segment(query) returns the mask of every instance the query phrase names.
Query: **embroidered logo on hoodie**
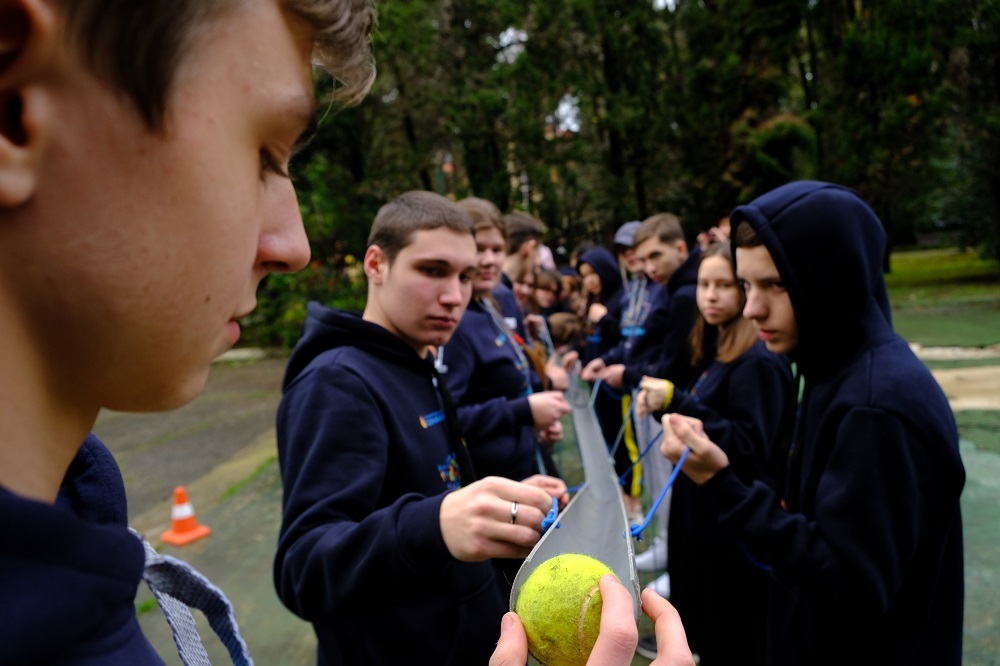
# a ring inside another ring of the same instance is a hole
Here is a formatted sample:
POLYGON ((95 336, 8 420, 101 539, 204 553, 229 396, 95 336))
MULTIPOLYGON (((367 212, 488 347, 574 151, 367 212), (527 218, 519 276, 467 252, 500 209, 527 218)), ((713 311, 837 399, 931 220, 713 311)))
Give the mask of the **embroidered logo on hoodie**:
POLYGON ((438 466, 438 470, 441 478, 449 491, 456 490, 461 487, 461 476, 456 455, 453 451, 446 459, 444 463, 438 466))
POLYGON ((445 417, 443 410, 438 410, 419 417, 420 425, 425 429, 432 427, 441 423, 444 421, 445 417))

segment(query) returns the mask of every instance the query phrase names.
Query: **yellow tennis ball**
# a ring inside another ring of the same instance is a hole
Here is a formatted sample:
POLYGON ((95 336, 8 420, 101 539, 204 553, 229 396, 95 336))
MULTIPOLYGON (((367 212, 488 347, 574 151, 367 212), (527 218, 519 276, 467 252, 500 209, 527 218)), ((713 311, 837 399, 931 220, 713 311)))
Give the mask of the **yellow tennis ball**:
POLYGON ((522 584, 514 609, 520 618, 527 634, 529 650, 536 659, 546 666, 582 666, 586 664, 599 633, 602 599, 598 584, 601 576, 614 573, 607 565, 589 556, 580 554, 563 554, 541 562, 522 584))

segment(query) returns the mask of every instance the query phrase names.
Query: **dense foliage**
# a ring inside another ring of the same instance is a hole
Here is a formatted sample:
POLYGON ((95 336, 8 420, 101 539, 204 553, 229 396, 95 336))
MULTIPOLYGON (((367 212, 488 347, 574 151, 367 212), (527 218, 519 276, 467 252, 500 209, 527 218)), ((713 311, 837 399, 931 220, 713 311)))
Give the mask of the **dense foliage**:
POLYGON ((373 92, 359 108, 328 114, 315 141, 294 167, 315 262, 303 275, 273 279, 262 289, 259 324, 249 341, 261 344, 287 344, 297 336, 306 298, 357 306, 359 283, 349 269, 364 250, 366 232, 379 205, 400 192, 421 187, 455 197, 474 195, 491 199, 505 210, 528 209, 548 225, 552 247, 569 247, 587 237, 606 243, 619 223, 661 211, 678 212, 691 236, 714 223, 736 205, 793 178, 820 178, 855 187, 874 205, 895 245, 910 244, 922 234, 946 231, 996 257, 1000 205, 1000 0, 630 0, 387 0, 380 4, 380 25, 375 47, 380 73, 373 92))

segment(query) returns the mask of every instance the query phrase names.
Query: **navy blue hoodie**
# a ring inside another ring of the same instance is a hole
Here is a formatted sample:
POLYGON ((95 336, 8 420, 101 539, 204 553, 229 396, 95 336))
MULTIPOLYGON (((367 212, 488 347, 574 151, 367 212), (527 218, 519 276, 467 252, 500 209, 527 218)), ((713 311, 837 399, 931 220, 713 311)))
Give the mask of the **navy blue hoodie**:
POLYGON ((516 480, 527 478, 538 471, 535 456, 536 441, 528 396, 532 391, 530 369, 523 365, 513 348, 517 343, 499 329, 480 298, 474 298, 449 342, 439 351, 438 368, 449 391, 456 401, 459 420, 478 473, 483 476, 497 475, 516 480))
MULTIPOLYGON (((767 572, 750 561, 732 535, 718 528, 714 507, 691 480, 682 474, 676 479, 670 504, 668 565, 672 586, 671 601, 682 615, 691 650, 699 653, 705 666, 720 664, 766 664, 767 572)), ((770 353, 760 341, 731 362, 712 360, 691 387, 676 389, 668 410, 701 419, 707 436, 725 451, 736 474, 747 483, 757 479, 773 479, 775 460, 787 444, 794 417, 795 401, 792 372, 787 357, 770 353)))
POLYGON ((874 213, 852 190, 825 183, 796 181, 735 209, 731 217, 734 230, 747 220, 770 253, 790 296, 798 328, 798 344, 792 355, 805 381, 784 477, 777 493, 762 482, 744 483, 730 466, 701 487, 718 504, 721 524, 731 530, 757 559, 771 567, 769 630, 770 664, 841 664, 861 660, 875 664, 959 664, 961 660, 963 596, 963 550, 959 497, 965 481, 956 428, 947 399, 925 366, 892 329, 881 263, 886 243, 883 228, 874 213))
POLYGON ((688 336, 693 325, 696 308, 696 291, 698 268, 702 251, 696 246, 663 287, 656 291, 650 312, 645 322, 645 335, 635 341, 631 351, 631 360, 626 361, 623 376, 624 385, 630 388, 638 386, 643 375, 668 379, 681 386, 687 385, 694 377, 688 346, 688 336))
POLYGON ((0 664, 63 666, 159 666, 163 664, 141 632, 133 604, 146 560, 140 540, 127 530, 126 494, 119 469, 108 449, 92 434, 84 443, 67 472, 56 505, 27 500, 0 487, 0 625, 0 664))
POLYGON ((319 641, 319 665, 428 663, 461 665, 487 662, 499 636, 499 621, 506 608, 489 562, 467 563, 452 558, 444 543, 439 522, 440 505, 446 493, 462 484, 460 443, 454 417, 439 389, 433 364, 388 331, 357 316, 311 303, 304 333, 289 360, 277 422, 279 460, 284 487, 283 516, 274 570, 277 592, 289 610, 312 622, 319 641))
MULTIPOLYGON (((612 253, 605 248, 597 247, 584 252, 579 259, 579 265, 589 265, 601 280, 601 291, 595 300, 607 308, 607 313, 595 326, 594 330, 587 340, 586 351, 582 359, 584 363, 612 350, 618 344, 621 335, 620 322, 622 313, 623 295, 622 276, 617 261, 612 253)), ((594 298, 589 293, 588 298, 594 298)))
POLYGON ((620 339, 616 346, 602 355, 607 366, 621 363, 628 364, 634 362, 633 351, 646 334, 646 320, 662 286, 648 279, 642 273, 631 279, 623 289, 621 299, 620 339))

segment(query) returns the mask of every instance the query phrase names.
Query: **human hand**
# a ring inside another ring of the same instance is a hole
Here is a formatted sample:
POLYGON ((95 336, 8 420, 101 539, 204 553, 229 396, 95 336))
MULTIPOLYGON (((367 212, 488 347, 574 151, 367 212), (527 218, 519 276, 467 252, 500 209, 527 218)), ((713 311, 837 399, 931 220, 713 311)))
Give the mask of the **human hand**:
MULTIPOLYGON (((624 586, 613 576, 609 574, 600 579, 599 585, 603 603, 598 637, 588 662, 588 666, 627 666, 631 664, 638 639, 638 630, 633 614, 633 599, 624 586)), ((515 613, 509 612, 502 618, 500 639, 490 661, 490 666, 523 666, 527 663, 528 653, 527 637, 520 619, 515 613)))
POLYGON ((569 388, 570 381, 568 371, 560 364, 559 359, 555 356, 551 356, 546 363, 545 370, 553 390, 564 391, 569 388))
POLYGON ((527 556, 543 532, 541 522, 551 510, 553 495, 537 483, 523 483, 500 477, 486 477, 445 495, 440 507, 439 522, 443 540, 450 554, 460 561, 481 561, 493 558, 522 558, 527 556), (515 501, 517 505, 516 518, 513 507, 515 501))
POLYGON ((610 366, 607 366, 600 372, 599 377, 605 384, 617 389, 621 388, 623 384, 623 375, 625 367, 623 364, 614 364, 610 366))
POLYGON ((556 421, 546 428, 536 430, 536 437, 542 445, 550 446, 562 440, 563 436, 563 429, 561 421, 556 421))
POLYGON ((592 303, 589 307, 587 316, 589 321, 593 323, 597 323, 607 315, 607 307, 599 303, 592 303))
POLYGON ((645 588, 641 594, 643 612, 653 621, 657 646, 657 656, 650 666, 690 666, 695 663, 690 649, 687 642, 686 635, 680 616, 673 606, 651 589, 645 588))
POLYGON ((702 422, 697 419, 674 413, 662 417, 663 433, 663 440, 661 444, 661 453, 676 464, 687 448, 691 450, 681 470, 699 486, 711 479, 717 472, 730 464, 725 452, 705 435, 702 422))
POLYGON ((668 395, 672 398, 674 388, 672 383, 664 379, 643 376, 640 382, 640 390, 636 399, 636 411, 639 416, 644 416, 648 413, 664 410, 668 395))
POLYGON ((566 505, 569 501, 568 490, 564 481, 558 478, 542 474, 537 474, 530 477, 523 479, 522 483, 539 488, 548 493, 550 497, 558 499, 560 508, 566 505))
POLYGON ((583 369, 580 376, 586 381, 591 382, 595 381, 598 377, 599 373, 605 369, 606 365, 603 359, 597 358, 589 362, 583 369))
POLYGON ((544 391, 529 395, 528 399, 535 429, 546 429, 560 418, 564 414, 569 413, 571 409, 563 394, 558 391, 544 391))
POLYGON ((579 360, 579 352, 575 350, 569 350, 562 355, 562 366, 567 372, 571 372, 576 364, 579 360))
POLYGON ((526 332, 532 339, 536 340, 540 339, 540 335, 543 323, 543 318, 537 314, 529 314, 524 318, 523 322, 526 332))

